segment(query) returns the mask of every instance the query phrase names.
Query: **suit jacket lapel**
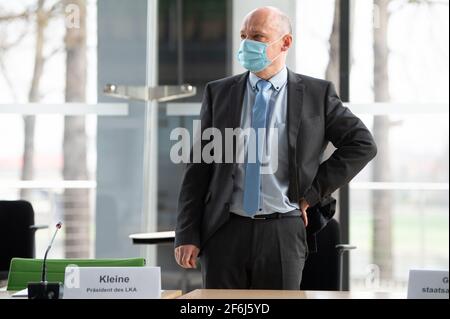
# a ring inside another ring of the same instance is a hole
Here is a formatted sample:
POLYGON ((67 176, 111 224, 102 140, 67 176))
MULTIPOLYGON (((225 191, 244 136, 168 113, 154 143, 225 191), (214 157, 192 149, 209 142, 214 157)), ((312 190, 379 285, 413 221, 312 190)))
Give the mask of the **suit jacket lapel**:
POLYGON ((244 72, 241 76, 237 77, 235 81, 232 85, 230 89, 229 109, 230 111, 227 123, 227 128, 235 128, 240 127, 240 123, 243 103, 246 85, 249 72, 244 72))
MULTIPOLYGON (((229 93, 229 98, 225 102, 227 107, 225 114, 226 118, 224 120, 225 125, 222 133, 225 137, 225 129, 228 128, 234 129, 240 127, 240 123, 243 103, 246 85, 249 72, 245 72, 239 76, 237 76, 231 85, 227 88, 229 93)), ((223 143, 223 152, 224 156, 229 151, 233 152, 233 157, 237 156, 235 153, 237 149, 236 140, 233 139, 232 146, 231 144, 232 150, 228 149, 227 143, 223 143)), ((235 169, 235 160, 233 164, 229 166, 235 169)))
POLYGON ((302 82, 301 77, 288 69, 288 91, 287 106, 288 110, 287 115, 288 145, 289 169, 290 172, 289 177, 289 198, 293 201, 297 201, 299 196, 298 174, 297 163, 298 160, 296 154, 298 135, 301 122, 301 115, 303 103, 303 96, 304 86, 302 82))

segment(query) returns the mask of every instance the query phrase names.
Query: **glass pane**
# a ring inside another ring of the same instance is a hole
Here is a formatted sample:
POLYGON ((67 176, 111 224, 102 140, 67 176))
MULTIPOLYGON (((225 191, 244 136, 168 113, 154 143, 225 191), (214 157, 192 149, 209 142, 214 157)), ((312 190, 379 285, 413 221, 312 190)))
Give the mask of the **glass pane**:
MULTIPOLYGON (((230 57, 231 45, 228 39, 229 11, 230 1, 222 0, 201 1, 191 0, 172 0, 159 2, 159 83, 163 85, 187 83, 197 86, 197 95, 191 98, 185 99, 179 102, 200 102, 202 97, 205 84, 210 81, 225 77, 230 74, 230 57)), ((170 134, 173 129, 182 127, 188 129, 192 137, 193 120, 199 116, 168 116, 166 112, 166 103, 160 103, 158 132, 159 136, 158 145, 158 231, 175 230, 177 211, 177 202, 184 166, 183 164, 173 164, 170 158, 170 150, 175 141, 170 141, 170 134)), ((180 282, 184 291, 201 287, 201 277, 199 271, 182 271, 175 262, 173 252, 173 245, 158 245, 158 265, 162 266, 163 286, 169 288, 180 288, 180 282)))
POLYGON ((97 164, 96 230, 95 251, 98 258, 134 257, 144 255, 142 247, 133 245, 128 235, 145 231, 143 212, 144 200, 147 196, 144 192, 144 138, 146 134, 146 122, 145 102, 112 98, 103 94, 103 88, 109 83, 130 86, 145 86, 147 77, 147 55, 148 24, 148 6, 146 0, 139 0, 128 2, 117 0, 103 0, 98 2, 98 79, 99 102, 126 102, 129 106, 129 115, 123 116, 98 117, 97 164))
MULTIPOLYGON (((66 11, 55 5, 58 1, 25 1, 15 2, 0 0, 0 102, 5 108, 12 107, 17 109, 17 114, 0 113, 0 199, 5 200, 25 199, 31 202, 35 211, 35 223, 53 226, 59 220, 63 221, 64 226, 52 252, 53 258, 72 257, 92 257, 94 253, 94 229, 93 225, 96 190, 96 133, 97 118, 93 116, 79 117, 66 117, 59 115, 20 116, 20 108, 28 103, 44 103, 63 108, 65 102, 95 103, 97 99, 97 66, 96 1, 92 0, 77 3, 66 11)), ((47 230, 41 230, 36 233, 36 254, 41 257, 54 230, 52 226, 47 230)), ((40 110, 36 104, 36 112, 40 110)))
POLYGON ((391 109, 383 115, 362 117, 375 136, 378 147, 378 156, 351 182, 350 241, 359 248, 351 253, 351 283, 353 289, 401 290, 405 292, 409 268, 449 269, 448 249, 449 230, 448 209, 449 156, 448 87, 448 3, 431 1, 427 2, 375 1, 370 5, 354 0, 352 34, 351 102, 357 103, 386 102, 391 109), (444 103, 437 107, 442 114, 430 113, 432 103, 444 103), (419 111, 412 112, 404 103, 419 104, 419 111))

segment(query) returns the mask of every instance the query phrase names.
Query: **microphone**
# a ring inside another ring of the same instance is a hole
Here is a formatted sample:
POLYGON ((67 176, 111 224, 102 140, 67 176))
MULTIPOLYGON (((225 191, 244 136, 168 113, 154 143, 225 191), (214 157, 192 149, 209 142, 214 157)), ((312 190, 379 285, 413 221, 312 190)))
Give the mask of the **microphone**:
POLYGON ((34 282, 28 283, 28 299, 58 299, 60 295, 62 285, 60 282, 56 283, 51 283, 47 282, 47 265, 46 267, 47 256, 52 246, 59 229, 62 227, 62 223, 58 222, 56 225, 56 228, 52 238, 45 252, 42 267, 41 278, 41 282, 34 282))
POLYGON ((47 280, 46 281, 47 274, 46 263, 48 252, 49 252, 51 248, 57 233, 60 228, 61 230, 62 224, 62 222, 58 222, 56 225, 56 229, 50 242, 46 250, 43 261, 41 278, 41 282, 46 282, 47 280))

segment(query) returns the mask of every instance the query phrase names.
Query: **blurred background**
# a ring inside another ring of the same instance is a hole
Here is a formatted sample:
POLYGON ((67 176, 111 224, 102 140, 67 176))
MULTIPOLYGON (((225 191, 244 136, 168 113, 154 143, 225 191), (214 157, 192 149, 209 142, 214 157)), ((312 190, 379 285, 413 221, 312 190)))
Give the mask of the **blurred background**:
MULTIPOLYGON (((175 226, 177 201, 183 165, 170 162, 170 131, 178 126, 192 130, 192 120, 197 119, 204 86, 209 81, 243 72, 235 57, 240 41, 239 32, 242 19, 250 10, 263 5, 275 5, 290 15, 294 28, 294 45, 289 54, 287 66, 296 72, 333 81, 354 113, 361 117, 374 134, 378 147, 378 155, 349 185, 341 206, 336 217, 340 220, 346 241, 359 247, 349 255, 347 267, 351 290, 405 291, 410 268, 449 269, 449 2, 444 0, 281 0, 275 1, 239 0, 62 0, 0 0, 0 200, 27 199, 34 205, 36 224, 52 224, 61 219, 66 225, 51 254, 53 258, 74 257, 87 258, 148 256, 150 264, 162 266, 164 289, 179 288, 190 290, 201 285, 199 270, 183 271, 174 262, 172 244, 165 244, 150 248, 133 245, 127 235, 139 232, 173 230, 175 226), (125 101, 105 96, 102 92, 107 83, 134 85, 156 84, 173 85, 188 83, 197 86, 197 96, 173 102, 152 104, 153 114, 146 113, 146 103, 125 101), (114 112, 115 104, 128 102, 128 115, 114 112), (97 103, 107 103, 112 111, 104 113, 97 103), (341 12, 341 1, 348 2, 348 12, 341 12), (152 152, 146 154, 145 144, 152 140, 152 152), (348 26, 347 34, 340 34, 342 22, 348 26), (339 70, 343 60, 349 61, 347 70, 339 70), (72 112, 68 103, 77 103, 76 115, 72 112), (341 46, 343 38, 350 44, 346 51, 341 46)), ((43 252, 52 233, 52 228, 36 233, 36 253, 43 252)))

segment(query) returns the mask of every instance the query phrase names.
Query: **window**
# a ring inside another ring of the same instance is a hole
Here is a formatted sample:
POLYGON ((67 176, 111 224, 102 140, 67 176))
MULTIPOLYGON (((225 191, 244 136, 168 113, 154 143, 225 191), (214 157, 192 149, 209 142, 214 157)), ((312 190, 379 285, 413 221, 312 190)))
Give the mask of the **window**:
POLYGON ((406 290, 409 269, 419 268, 448 269, 449 216, 448 179, 449 153, 448 90, 448 2, 409 2, 393 1, 374 1, 373 5, 353 1, 351 89, 351 103, 368 103, 377 102, 363 119, 372 130, 378 146, 378 154, 375 160, 354 179, 350 186, 350 241, 359 248, 351 253, 351 284, 353 289, 406 290))
MULTIPOLYGON (((67 58, 76 69, 86 69, 86 75, 72 73, 73 69, 66 62, 66 53, 69 49, 63 39, 69 30, 78 33, 77 29, 66 29, 64 6, 55 6, 57 1, 43 1, 42 6, 36 1, 13 2, 1 0, 0 5, 0 70, 0 198, 5 200, 21 198, 29 200, 34 206, 36 224, 53 224, 62 219, 64 226, 52 253, 52 257, 93 257, 94 226, 92 227, 94 215, 96 186, 96 115, 65 117, 60 114, 70 114, 69 108, 64 104, 70 97, 65 94, 65 87, 72 91, 71 96, 81 103, 96 103, 96 0, 87 1, 86 11, 81 10, 80 21, 86 21, 86 38, 81 38, 74 48, 84 60, 77 59, 72 56, 67 58), (46 23, 38 23, 37 16, 43 13, 45 17, 50 11, 46 23), (77 94, 77 89, 84 93, 77 94), (76 157, 76 161, 69 160, 76 157)), ((36 247, 37 257, 44 251, 53 232, 52 228, 36 232, 36 247)))

